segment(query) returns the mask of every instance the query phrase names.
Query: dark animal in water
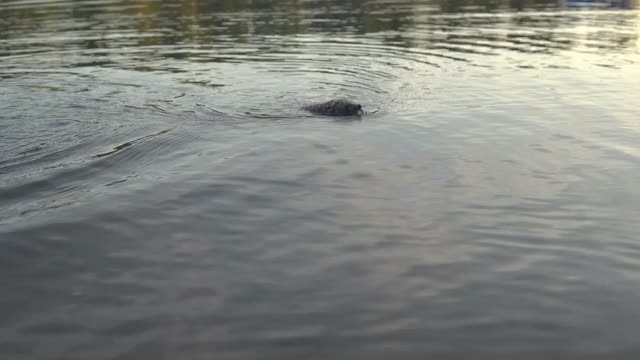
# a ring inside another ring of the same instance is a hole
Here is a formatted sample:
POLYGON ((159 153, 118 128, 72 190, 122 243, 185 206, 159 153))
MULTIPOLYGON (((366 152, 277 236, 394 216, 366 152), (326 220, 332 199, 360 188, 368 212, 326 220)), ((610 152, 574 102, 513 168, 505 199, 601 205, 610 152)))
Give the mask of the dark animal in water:
POLYGON ((335 100, 331 100, 326 102, 306 105, 301 108, 310 112, 318 115, 337 116, 347 116, 362 115, 363 113, 362 106, 345 99, 339 99, 335 100))

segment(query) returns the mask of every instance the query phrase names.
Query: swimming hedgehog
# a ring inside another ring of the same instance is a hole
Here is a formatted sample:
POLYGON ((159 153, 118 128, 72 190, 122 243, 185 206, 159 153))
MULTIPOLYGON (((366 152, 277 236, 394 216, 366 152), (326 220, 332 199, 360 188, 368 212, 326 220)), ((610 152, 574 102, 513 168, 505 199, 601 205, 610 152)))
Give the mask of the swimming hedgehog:
POLYGON ((362 115, 363 113, 362 106, 345 99, 334 99, 326 102, 306 105, 302 107, 302 109, 318 115, 335 116, 347 116, 362 115))

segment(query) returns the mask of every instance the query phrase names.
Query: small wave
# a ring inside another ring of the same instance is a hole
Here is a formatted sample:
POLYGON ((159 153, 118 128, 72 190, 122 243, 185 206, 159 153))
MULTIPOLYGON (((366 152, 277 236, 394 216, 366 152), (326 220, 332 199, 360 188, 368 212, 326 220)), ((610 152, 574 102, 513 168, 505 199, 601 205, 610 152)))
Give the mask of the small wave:
POLYGON ((129 142, 124 143, 114 147, 113 150, 107 152, 101 153, 94 155, 94 157, 98 158, 107 156, 112 155, 123 150, 132 146, 137 143, 147 140, 150 138, 164 134, 170 131, 170 129, 166 129, 157 133, 138 138, 129 142))
MULTIPOLYGON (((156 157, 172 152, 193 140, 194 136, 184 132, 176 132, 177 135, 160 140, 162 136, 169 133, 171 129, 164 129, 150 134, 136 137, 112 148, 112 150, 91 155, 85 154, 96 145, 79 144, 67 148, 63 151, 40 158, 37 163, 25 163, 13 166, 11 170, 13 184, 6 183, 0 191, 0 200, 3 204, 3 209, 0 213, 0 223, 42 212, 75 205, 85 199, 98 196, 102 185, 111 186, 136 177, 150 167, 156 166, 156 157)), ((123 134, 118 137, 130 137, 132 134, 123 134)))

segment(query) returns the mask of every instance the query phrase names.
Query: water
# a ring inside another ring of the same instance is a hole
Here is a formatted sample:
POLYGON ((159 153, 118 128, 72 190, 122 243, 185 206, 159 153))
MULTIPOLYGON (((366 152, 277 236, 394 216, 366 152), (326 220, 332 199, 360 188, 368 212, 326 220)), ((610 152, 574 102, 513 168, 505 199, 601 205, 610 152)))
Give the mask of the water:
POLYGON ((590 4, 593 10, 573 11, 586 3, 403 0, 385 1, 2 1, 0 9, 0 359, 362 359, 489 358, 636 359, 640 354, 636 336, 640 330, 640 130, 637 97, 640 92, 640 13, 628 2, 590 4), (304 113, 301 105, 342 96, 364 104, 363 118, 327 118, 304 113))

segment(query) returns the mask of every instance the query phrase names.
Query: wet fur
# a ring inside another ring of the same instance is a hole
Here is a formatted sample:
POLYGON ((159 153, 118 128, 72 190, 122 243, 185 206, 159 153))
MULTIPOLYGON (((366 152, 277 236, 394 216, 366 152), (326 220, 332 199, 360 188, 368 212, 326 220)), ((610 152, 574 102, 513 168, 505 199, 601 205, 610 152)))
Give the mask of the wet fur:
POLYGON ((353 116, 362 114, 362 106, 345 99, 338 99, 321 103, 306 105, 301 108, 310 112, 318 115, 335 116, 353 116))

